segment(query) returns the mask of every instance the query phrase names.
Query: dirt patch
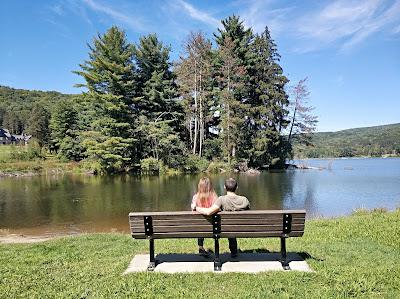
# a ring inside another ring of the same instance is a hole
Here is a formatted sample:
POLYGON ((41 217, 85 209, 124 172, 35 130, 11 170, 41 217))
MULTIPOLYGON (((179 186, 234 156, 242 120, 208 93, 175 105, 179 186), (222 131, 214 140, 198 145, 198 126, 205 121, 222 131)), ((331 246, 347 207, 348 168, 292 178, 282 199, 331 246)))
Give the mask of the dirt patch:
POLYGON ((29 236, 13 234, 8 234, 10 235, 0 235, 0 243, 3 244, 16 244, 20 243, 20 244, 44 242, 45 241, 51 240, 57 238, 57 236, 29 236))

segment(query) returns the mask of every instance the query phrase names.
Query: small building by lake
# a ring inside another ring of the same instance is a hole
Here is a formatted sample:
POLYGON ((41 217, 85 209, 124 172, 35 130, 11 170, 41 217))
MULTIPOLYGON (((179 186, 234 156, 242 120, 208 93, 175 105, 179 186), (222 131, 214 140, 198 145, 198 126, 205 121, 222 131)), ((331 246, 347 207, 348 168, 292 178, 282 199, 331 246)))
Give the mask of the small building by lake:
POLYGON ((32 136, 30 135, 25 135, 24 133, 20 134, 11 134, 8 130, 4 128, 0 128, 0 145, 5 145, 14 144, 21 145, 25 145, 28 143, 32 136))

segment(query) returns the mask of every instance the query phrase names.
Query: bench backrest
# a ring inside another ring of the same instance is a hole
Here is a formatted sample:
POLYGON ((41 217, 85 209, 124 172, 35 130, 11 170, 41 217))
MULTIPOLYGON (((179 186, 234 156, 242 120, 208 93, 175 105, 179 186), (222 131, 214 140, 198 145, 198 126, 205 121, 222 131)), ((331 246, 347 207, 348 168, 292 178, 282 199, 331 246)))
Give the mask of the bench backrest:
POLYGON ((302 236, 304 232, 305 216, 305 210, 249 210, 251 211, 221 212, 212 216, 204 216, 196 212, 187 211, 171 212, 152 212, 130 213, 129 220, 132 237, 138 239, 185 238, 190 238, 201 237, 210 238, 216 235, 222 238, 237 237, 279 237, 283 236, 288 237, 297 237, 302 236))

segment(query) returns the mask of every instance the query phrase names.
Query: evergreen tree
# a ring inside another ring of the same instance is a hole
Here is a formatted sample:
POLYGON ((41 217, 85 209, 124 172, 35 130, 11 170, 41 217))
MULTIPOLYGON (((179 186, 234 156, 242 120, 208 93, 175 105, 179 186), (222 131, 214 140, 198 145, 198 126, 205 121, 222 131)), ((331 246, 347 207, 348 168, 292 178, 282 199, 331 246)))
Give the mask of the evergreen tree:
POLYGON ((134 86, 134 66, 132 60, 133 46, 127 42, 125 33, 114 25, 103 35, 98 35, 93 42, 93 46, 89 45, 90 51, 89 55, 90 59, 81 65, 82 71, 75 72, 84 78, 87 83, 77 85, 86 87, 89 91, 85 96, 87 105, 90 111, 96 112, 90 119, 90 123, 83 134, 84 139, 83 144, 87 150, 88 157, 99 162, 101 171, 113 172, 120 171, 129 166, 129 162, 132 160, 133 146, 134 141, 133 132, 134 115, 132 110, 134 86))
POLYGON ((169 110, 169 105, 172 100, 177 97, 174 76, 171 70, 171 64, 169 61, 170 48, 163 45, 158 39, 156 34, 151 34, 140 38, 139 46, 134 47, 134 58, 137 68, 137 77, 138 85, 135 100, 135 106, 140 113, 152 118, 157 117, 161 113, 169 110))
POLYGON ((18 134, 22 133, 23 129, 23 126, 21 121, 17 113, 12 109, 9 109, 4 112, 3 117, 2 123, 2 127, 6 129, 12 134, 18 134))
MULTIPOLYGON (((238 16, 233 15, 222 21, 223 28, 218 30, 218 34, 215 34, 216 41, 219 46, 218 52, 221 52, 223 47, 226 47, 226 42, 229 41, 230 52, 235 61, 236 66, 241 68, 241 76, 235 76, 235 78, 231 78, 231 83, 235 83, 236 87, 231 91, 230 97, 235 100, 233 103, 241 106, 239 114, 237 116, 241 115, 241 119, 236 125, 238 134, 231 155, 235 156, 237 159, 246 161, 250 160, 246 151, 248 141, 248 137, 246 135, 246 130, 248 130, 248 124, 250 120, 249 115, 251 90, 250 79, 250 47, 254 37, 251 28, 246 28, 238 16), (232 81, 233 79, 237 81, 232 81)), ((217 59, 215 67, 220 70, 222 65, 223 67, 224 62, 217 59)), ((227 107, 226 105, 220 105, 223 109, 227 107)), ((224 115, 224 111, 222 110, 220 115, 224 115)), ((221 91, 221 86, 219 88, 221 91)))
POLYGON ((223 27, 221 30, 219 27, 217 34, 214 34, 216 42, 220 47, 224 44, 227 37, 231 40, 233 44, 234 52, 240 61, 244 66, 247 59, 248 52, 248 48, 251 43, 253 38, 253 34, 251 28, 246 29, 243 23, 238 16, 233 15, 221 21, 223 27))
POLYGON ((165 46, 158 39, 155 34, 151 34, 140 38, 140 42, 134 49, 134 58, 137 68, 137 79, 138 85, 134 101, 134 105, 139 116, 140 114, 137 130, 138 137, 141 141, 138 150, 141 159, 146 158, 146 154, 151 153, 153 157, 164 162, 171 167, 170 163, 175 163, 164 149, 168 145, 163 146, 164 142, 170 145, 173 150, 181 151, 180 156, 184 147, 181 146, 183 117, 182 105, 178 101, 178 97, 174 74, 171 70, 171 63, 169 59, 170 48, 165 46), (156 142, 155 138, 162 138, 156 142))
POLYGON ((238 146, 242 137, 241 130, 245 121, 245 117, 248 107, 241 100, 237 100, 235 96, 235 92, 243 88, 244 82, 243 78, 246 74, 245 68, 241 65, 240 60, 235 51, 235 45, 230 37, 226 37, 224 42, 221 46, 219 51, 220 67, 218 80, 220 84, 221 124, 221 136, 223 141, 225 157, 230 165, 231 159, 236 157, 237 146, 238 146))
POLYGON ((74 102, 70 100, 61 100, 55 107, 50 120, 51 136, 51 147, 57 152, 60 157, 70 160, 78 161, 83 158, 83 149, 81 144, 82 140, 79 134, 78 119, 78 112, 74 106, 74 102))
POLYGON ((279 63, 280 56, 277 51, 277 47, 270 35, 267 26, 261 35, 256 35, 251 47, 250 58, 249 79, 249 103, 251 107, 247 121, 246 132, 247 138, 243 139, 245 144, 241 148, 245 148, 248 156, 250 165, 257 167, 267 164, 273 166, 277 164, 283 165, 285 161, 286 155, 283 149, 286 145, 281 137, 282 130, 287 126, 288 122, 286 118, 288 113, 288 97, 285 91, 285 86, 289 80, 284 75, 279 63))
POLYGON ((32 112, 31 110, 31 115, 28 120, 27 132, 32 135, 32 137, 37 139, 40 147, 48 145, 50 137, 49 121, 50 117, 50 113, 44 108, 42 104, 36 103, 33 107, 32 112))

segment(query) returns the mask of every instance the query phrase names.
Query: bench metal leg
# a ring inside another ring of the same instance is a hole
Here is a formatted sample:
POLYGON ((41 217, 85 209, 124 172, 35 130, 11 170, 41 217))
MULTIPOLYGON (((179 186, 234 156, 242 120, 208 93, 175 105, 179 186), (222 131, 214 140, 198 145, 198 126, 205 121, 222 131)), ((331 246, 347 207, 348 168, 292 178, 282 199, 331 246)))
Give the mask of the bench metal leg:
POLYGON ((149 264, 147 268, 148 271, 154 271, 155 267, 156 267, 156 263, 154 251, 154 239, 150 239, 149 241, 150 249, 150 260, 149 264))
POLYGON ((286 243, 286 237, 281 237, 281 261, 280 261, 284 270, 290 270, 289 262, 287 260, 286 243))
POLYGON ((215 250, 214 267, 214 271, 221 271, 222 264, 220 259, 219 252, 219 238, 217 237, 214 238, 215 244, 215 250))

